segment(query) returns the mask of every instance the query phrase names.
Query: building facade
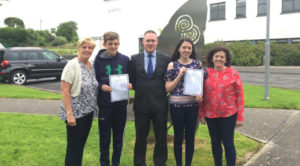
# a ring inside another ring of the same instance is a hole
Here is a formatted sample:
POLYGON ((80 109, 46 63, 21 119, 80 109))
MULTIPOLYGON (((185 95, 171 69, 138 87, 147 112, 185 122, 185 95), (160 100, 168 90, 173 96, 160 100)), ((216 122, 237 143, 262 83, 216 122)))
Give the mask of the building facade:
MULTIPOLYGON (((267 0, 208 0, 207 3, 208 7, 207 20, 205 35, 205 42, 209 43, 217 41, 242 41, 249 40, 255 43, 258 41, 264 41, 266 37, 266 22, 267 4, 267 0)), ((300 42, 300 23, 298 20, 300 17, 300 0, 270 0, 270 38, 271 42, 292 43, 300 42)))
MULTIPOLYGON (((174 13, 190 0, 152 0, 150 4, 148 0, 103 0, 104 17, 102 17, 103 24, 102 28, 115 31, 119 33, 121 37, 121 41, 120 50, 129 54, 136 53, 139 49, 140 39, 143 35, 144 31, 150 29, 157 31, 158 33, 166 27, 174 13)), ((203 33, 205 43, 210 43, 218 41, 230 42, 239 41, 250 41, 254 43, 265 40, 266 36, 266 24, 267 0, 206 0, 207 10, 207 18, 206 27, 203 33)), ((300 23, 298 20, 300 17, 300 0, 270 0, 270 38, 271 42, 290 43, 295 43, 300 42, 300 23)))

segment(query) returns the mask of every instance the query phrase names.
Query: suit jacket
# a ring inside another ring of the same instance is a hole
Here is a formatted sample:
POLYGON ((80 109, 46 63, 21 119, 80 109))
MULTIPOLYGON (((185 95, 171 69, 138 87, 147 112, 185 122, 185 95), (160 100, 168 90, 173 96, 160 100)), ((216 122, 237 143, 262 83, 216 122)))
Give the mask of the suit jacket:
POLYGON ((130 71, 130 81, 132 84, 135 91, 134 103, 133 110, 137 112, 143 113, 147 113, 151 110, 153 112, 164 112, 168 111, 168 101, 167 94, 165 88, 165 83, 164 76, 168 65, 170 61, 170 57, 165 54, 157 52, 156 63, 155 69, 150 79, 149 77, 148 77, 144 67, 144 52, 131 56, 130 71))

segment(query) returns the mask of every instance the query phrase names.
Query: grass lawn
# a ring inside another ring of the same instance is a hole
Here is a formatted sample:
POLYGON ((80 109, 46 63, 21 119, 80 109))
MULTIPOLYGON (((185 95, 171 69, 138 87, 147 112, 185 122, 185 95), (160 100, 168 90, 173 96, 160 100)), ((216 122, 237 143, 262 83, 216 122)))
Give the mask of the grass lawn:
MULTIPOLYGON (((44 165, 51 166, 64 165, 64 160, 66 144, 66 136, 65 123, 55 116, 30 115, 11 113, 0 113, 0 165, 11 166, 19 165, 30 166, 37 166, 44 165)), ((270 101, 264 101, 264 86, 244 85, 245 103, 245 107, 269 108, 284 109, 300 109, 300 90, 292 90, 277 88, 270 88, 270 101)), ((61 95, 54 93, 39 90, 25 87, 5 84, 0 84, 0 97, 5 98, 49 99, 57 100, 61 100, 61 95)), ((213 165, 213 160, 210 147, 210 140, 206 126, 201 125, 198 130, 195 141, 195 149, 193 161, 193 166, 209 166, 213 165)), ((254 153, 264 145, 237 133, 236 132, 235 140, 237 152, 237 161, 238 165, 242 165, 254 153)), ((94 121, 85 150, 83 164, 87 166, 94 165, 99 165, 99 149, 98 136, 97 121, 94 121)), ((135 132, 134 123, 128 121, 126 127, 124 143, 122 154, 121 164, 125 166, 131 166, 133 162, 133 153, 135 138, 135 132)), ((172 129, 169 132, 170 138, 168 146, 169 153, 167 165, 176 165, 173 152, 172 129)), ((154 143, 148 144, 147 157, 146 159, 149 166, 153 165, 152 159, 154 143)), ((130 94, 133 95, 135 91, 131 91, 130 94)))
POLYGON ((270 98, 268 101, 264 101, 264 86, 246 85, 243 86, 244 89, 245 105, 245 107, 254 108, 262 108, 283 109, 299 109, 300 111, 300 91, 298 90, 294 90, 278 88, 270 88, 270 98))
MULTIPOLYGON (((0 113, 0 165, 11 166, 21 165, 26 166, 43 166, 41 165, 53 166, 64 165, 64 160, 66 145, 66 134, 65 123, 56 116, 35 115, 11 113, 0 113)), ((206 126, 201 125, 198 130, 195 142, 195 151, 193 161, 193 166, 209 166, 213 165, 213 160, 210 147, 210 140, 206 126)), ((97 122, 95 119, 86 145, 83 161, 83 166, 90 166, 99 165, 99 150, 98 135, 97 122)), ((250 156, 264 145, 237 133, 236 134, 235 138, 237 153, 237 159, 238 165, 242 165, 250 156)), ((126 126, 124 144, 122 154, 121 165, 126 166, 133 166, 133 154, 135 138, 135 133, 134 122, 128 121, 126 126)), ((176 165, 174 159, 172 135, 173 130, 169 130, 170 138, 168 145, 169 152, 167 165, 171 166, 176 165)), ((148 144, 147 157, 147 162, 149 166, 153 165, 152 159, 154 143, 148 144)))
POLYGON ((3 98, 17 98, 36 99, 40 99, 57 100, 61 100, 61 94, 54 93, 40 90, 26 87, 22 86, 12 85, 0 83, 0 97, 3 98))
MULTIPOLYGON (((245 98, 245 107, 252 108, 261 108, 284 109, 300 109, 300 90, 292 90, 288 89, 276 88, 270 87, 270 101, 264 101, 264 86, 247 85, 243 85, 245 98)), ((61 100, 61 94, 58 94, 26 87, 6 84, 0 84, 0 98, 16 98, 39 99, 61 100)), ((134 92, 132 89, 130 92, 130 96, 134 96, 134 92)))

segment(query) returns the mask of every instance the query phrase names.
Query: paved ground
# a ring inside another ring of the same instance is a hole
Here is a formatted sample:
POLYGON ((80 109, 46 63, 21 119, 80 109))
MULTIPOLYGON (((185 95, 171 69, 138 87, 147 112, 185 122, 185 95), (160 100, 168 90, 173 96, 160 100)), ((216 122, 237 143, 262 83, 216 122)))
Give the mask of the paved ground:
POLYGON ((56 78, 52 77, 54 78, 50 78, 36 79, 28 80, 27 84, 25 86, 41 89, 45 89, 46 90, 55 92, 60 93, 60 87, 61 85, 60 80, 56 80, 56 78))
MULTIPOLYGON (((270 74, 269 78, 270 82, 270 86, 275 87, 277 87, 289 89, 295 89, 300 90, 300 66, 292 67, 283 67, 271 66, 270 69, 270 74)), ((264 85, 264 67, 262 66, 251 67, 233 66, 233 68, 237 69, 239 72, 241 76, 243 83, 248 84, 260 85, 264 85)), ((60 81, 55 80, 55 78, 44 78, 42 79, 35 79, 29 80, 26 86, 37 88, 46 89, 52 91, 60 92, 60 81)))
MULTIPOLYGON (((268 165, 273 166, 298 166, 300 162, 300 110, 276 110, 268 109, 246 108, 245 111, 245 120, 244 127, 238 129, 238 132, 257 140, 267 144, 244 165, 248 166, 264 166, 268 165)), ((61 101, 43 100, 13 99, 0 98, 1 107, 0 108, 0 112, 14 112, 55 115, 58 115, 60 102, 61 101)), ((275 80, 270 79, 272 87, 272 82, 279 85, 284 85, 284 88, 299 89, 300 85, 299 79, 300 75, 300 67, 271 67, 271 75, 276 76, 275 80)), ((263 77, 258 76, 263 74, 263 67, 234 67, 240 72, 244 83, 249 83, 248 81, 255 82, 252 84, 257 84, 254 80, 261 83, 263 77)), ((38 88, 46 88, 51 87, 48 82, 42 82, 38 83, 30 83, 29 86, 38 85, 38 88)), ((49 83, 56 86, 52 90, 59 91, 59 81, 54 81, 49 83)), ((132 116, 132 111, 127 112, 132 116)), ((128 109, 131 110, 131 104, 128 109)))
MULTIPOLYGON (((300 66, 290 67, 285 67, 271 66, 270 68, 269 81, 269 85, 273 87, 277 87, 289 89, 295 89, 300 90, 300 66)), ((233 68, 237 69, 239 72, 241 76, 243 83, 245 84, 264 85, 265 83, 265 75, 264 71, 265 71, 263 66, 251 67, 233 66, 233 68)))
POLYGON ((244 166, 295 166, 299 165, 300 161, 300 134, 299 130, 300 126, 300 110, 281 110, 259 109, 249 108, 245 110, 245 123, 244 127, 238 129, 238 132, 267 144, 263 148, 248 161, 244 166))

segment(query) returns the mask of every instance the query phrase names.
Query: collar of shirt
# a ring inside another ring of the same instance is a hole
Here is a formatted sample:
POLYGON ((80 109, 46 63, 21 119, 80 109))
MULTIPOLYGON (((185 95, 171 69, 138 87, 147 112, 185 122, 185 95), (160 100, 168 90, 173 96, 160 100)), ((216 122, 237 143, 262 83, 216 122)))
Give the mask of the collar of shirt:
MULTIPOLYGON (((148 55, 150 54, 144 50, 144 66, 146 73, 147 71, 149 60, 148 55)), ((153 56, 151 57, 153 68, 153 72, 155 69, 156 63, 157 51, 155 50, 152 54, 153 56)))
MULTIPOLYGON (((144 53, 145 57, 143 58, 147 59, 149 54, 151 53, 149 53, 144 50, 144 53)), ((153 55, 152 58, 154 57, 155 59, 156 57, 157 50, 156 52, 156 50, 151 54, 153 55)))

